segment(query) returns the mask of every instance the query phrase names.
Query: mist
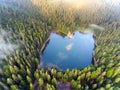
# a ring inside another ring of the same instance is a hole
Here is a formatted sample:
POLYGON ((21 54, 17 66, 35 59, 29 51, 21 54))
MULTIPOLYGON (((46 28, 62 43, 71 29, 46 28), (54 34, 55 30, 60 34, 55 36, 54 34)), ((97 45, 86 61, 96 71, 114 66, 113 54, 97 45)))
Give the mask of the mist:
POLYGON ((0 29, 0 59, 4 59, 5 57, 10 55, 14 52, 17 47, 18 46, 9 42, 6 42, 6 39, 10 36, 12 32, 6 32, 2 29, 0 29))

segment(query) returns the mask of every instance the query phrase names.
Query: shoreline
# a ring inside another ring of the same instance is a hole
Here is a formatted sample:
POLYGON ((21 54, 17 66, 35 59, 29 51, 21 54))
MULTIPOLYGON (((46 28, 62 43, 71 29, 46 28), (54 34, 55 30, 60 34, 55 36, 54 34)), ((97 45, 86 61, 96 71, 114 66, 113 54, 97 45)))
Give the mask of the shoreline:
MULTIPOLYGON (((43 66, 42 58, 42 54, 45 48, 49 42, 50 38, 50 34, 49 36, 45 42, 43 44, 41 49, 40 50, 40 65, 43 66)), ((92 64, 95 65, 97 64, 97 62, 94 56, 95 56, 95 48, 97 47, 96 36, 97 35, 93 34, 93 38, 95 42, 94 41, 94 46, 95 46, 93 50, 92 57, 92 64)), ((52 31, 49 32, 52 33, 52 32, 57 34, 62 35, 62 34, 66 36, 68 35, 63 32, 57 31, 52 30, 52 31)), ((79 31, 80 33, 85 34, 86 34, 86 33, 79 31)), ((74 33, 73 34, 74 36, 74 33)))

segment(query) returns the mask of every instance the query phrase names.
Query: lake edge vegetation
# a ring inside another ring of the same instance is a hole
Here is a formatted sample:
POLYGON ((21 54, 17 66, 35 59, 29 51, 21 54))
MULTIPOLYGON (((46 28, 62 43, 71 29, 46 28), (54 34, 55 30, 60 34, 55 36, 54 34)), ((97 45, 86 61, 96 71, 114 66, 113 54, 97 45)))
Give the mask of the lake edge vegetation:
MULTIPOLYGON (((40 1, 38 6, 35 5, 28 0, 25 1, 23 0, 18 1, 14 0, 6 2, 3 0, 0 3, 0 28, 6 31, 6 32, 11 31, 12 35, 6 38, 5 41, 8 42, 12 43, 18 46, 17 48, 12 55, 8 56, 1 60, 6 64, 3 65, 2 66, 0 62, 0 89, 5 90, 56 90, 61 88, 65 89, 78 90, 119 90, 120 88, 120 34, 120 30, 113 30, 109 28, 111 27, 108 28, 104 31, 97 31, 95 32, 97 44, 97 46, 95 49, 95 54, 94 56, 97 62, 97 64, 95 65, 91 65, 82 69, 75 69, 71 70, 67 69, 65 72, 61 71, 55 67, 50 68, 48 67, 42 68, 40 65, 40 51, 45 41, 49 37, 49 33, 52 29, 60 31, 67 33, 69 31, 74 32, 74 30, 78 29, 81 24, 82 26, 82 21, 79 14, 80 12, 76 14, 72 8, 68 9, 66 5, 62 3, 56 4, 50 4, 50 0, 40 0, 40 1), (59 86, 64 85, 61 87, 59 86)), ((116 22, 116 25, 120 26, 119 25, 120 22, 116 22)), ((113 27, 117 27, 115 26, 110 24, 109 26, 113 27)), ((84 22, 87 23, 89 22, 84 22)))

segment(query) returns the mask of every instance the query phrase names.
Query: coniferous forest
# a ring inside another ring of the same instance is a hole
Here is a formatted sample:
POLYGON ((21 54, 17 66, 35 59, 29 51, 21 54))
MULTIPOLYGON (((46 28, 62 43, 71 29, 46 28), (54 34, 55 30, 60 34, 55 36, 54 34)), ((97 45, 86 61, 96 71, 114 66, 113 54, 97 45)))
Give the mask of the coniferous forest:
MULTIPOLYGON (((65 3, 64 0, 24 0, 0 0, 0 90, 120 90, 120 14, 120 4, 119 0, 118 1, 116 6, 114 0, 111 0, 111 6, 102 5, 97 7, 96 3, 96 8, 93 6, 81 9, 82 8, 76 8, 70 4, 65 3), (96 24, 104 28, 104 30, 96 30, 95 26, 89 28, 94 31, 96 46, 94 49, 93 59, 94 63, 84 68, 66 69, 68 70, 63 71, 58 68, 54 66, 50 68, 51 67, 42 67, 40 63, 41 63, 40 52, 45 42, 49 38, 51 30, 52 31, 60 32, 66 34, 69 32, 74 33, 74 31, 79 29, 82 32, 91 25, 88 24, 96 24), (112 7, 117 7, 115 9, 112 7), (114 12, 118 12, 115 14, 114 12)), ((92 0, 93 2, 98 0, 92 0)))

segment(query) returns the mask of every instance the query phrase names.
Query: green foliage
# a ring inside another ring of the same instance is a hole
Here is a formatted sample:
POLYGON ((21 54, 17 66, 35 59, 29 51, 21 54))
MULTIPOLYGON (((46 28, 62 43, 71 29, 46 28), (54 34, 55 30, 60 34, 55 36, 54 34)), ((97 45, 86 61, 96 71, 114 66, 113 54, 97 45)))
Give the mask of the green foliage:
POLYGON ((5 90, 9 90, 9 87, 2 82, 0 80, 0 89, 3 90, 1 89, 5 90))
POLYGON ((17 85, 11 85, 10 88, 12 90, 21 90, 19 89, 18 89, 17 85))
POLYGON ((29 83, 32 82, 31 78, 28 76, 26 76, 26 78, 29 83))
POLYGON ((53 78, 51 82, 52 82, 53 85, 57 85, 57 81, 56 78, 53 78))
POLYGON ((74 90, 77 86, 77 82, 73 80, 70 81, 72 82, 70 82, 73 89, 74 87, 74 90))
POLYGON ((55 90, 54 86, 47 83, 46 88, 46 90, 55 90))
POLYGON ((39 78, 39 86, 42 87, 43 87, 44 83, 43 79, 41 78, 39 78))
MULTIPOLYGON (((63 72, 58 69, 54 68, 43 68, 39 65, 41 61, 40 55, 41 53, 40 52, 43 47, 44 43, 49 37, 49 32, 52 31, 59 31, 64 33, 65 34, 69 31, 74 32, 75 28, 80 26, 82 21, 83 22, 87 23, 84 17, 84 21, 82 18, 83 18, 80 13, 82 11, 78 10, 77 11, 79 12, 75 12, 71 7, 69 10, 65 4, 61 3, 55 5, 48 4, 47 0, 44 1, 40 0, 40 4, 39 2, 38 5, 39 7, 34 6, 31 2, 26 0, 26 5, 22 4, 25 0, 21 0, 17 2, 13 0, 13 1, 7 3, 2 4, 0 1, 0 28, 3 28, 6 32, 11 31, 12 35, 6 39, 6 42, 10 42, 15 44, 19 47, 14 51, 13 55, 9 56, 4 59, 5 63, 6 63, 2 69, 0 65, 0 90, 39 90, 37 89, 44 90, 55 90, 59 88, 58 86, 58 82, 70 83, 70 88, 71 88, 75 90, 119 90, 120 88, 120 46, 119 42, 120 38, 120 32, 119 30, 113 31, 112 27, 118 28, 114 25, 119 25, 119 23, 112 22, 112 24, 108 26, 107 30, 103 32, 95 31, 96 36, 97 46, 95 49, 95 55, 94 57, 96 61, 96 64, 87 67, 82 69, 78 69, 72 70, 68 69, 64 72, 63 72), (15 6, 12 3, 14 2, 15 6)), ((96 22, 101 23, 96 20, 92 18, 93 22, 96 22)), ((103 21, 104 25, 106 25, 105 21, 104 23, 103 21)), ((94 16, 90 14, 92 17, 94 16)))
POLYGON ((108 70, 106 75, 107 77, 108 78, 109 78, 113 75, 114 69, 113 67, 112 69, 108 70))
POLYGON ((120 77, 116 78, 114 82, 116 83, 120 83, 120 77))
POLYGON ((13 80, 11 78, 7 78, 7 84, 13 84, 13 80))
POLYGON ((34 90, 34 86, 31 82, 30 85, 30 90, 34 90))

